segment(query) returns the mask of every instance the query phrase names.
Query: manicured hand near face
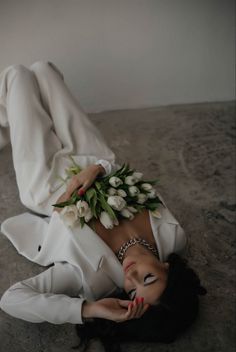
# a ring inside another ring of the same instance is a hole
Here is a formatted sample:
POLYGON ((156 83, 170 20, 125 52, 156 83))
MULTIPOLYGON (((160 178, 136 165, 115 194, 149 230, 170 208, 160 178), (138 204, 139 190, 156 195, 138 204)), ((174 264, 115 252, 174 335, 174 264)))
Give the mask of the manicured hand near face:
POLYGON ((122 300, 115 298, 105 298, 94 302, 85 303, 83 308, 82 315, 86 318, 101 318, 111 320, 117 322, 123 322, 127 320, 139 318, 145 313, 149 306, 149 304, 145 304, 142 298, 137 299, 133 301, 127 300, 122 300))
POLYGON ((136 297, 133 301, 132 303, 129 303, 128 308, 127 316, 127 320, 132 319, 136 319, 141 317, 146 311, 149 307, 149 304, 145 304, 144 302, 144 298, 142 297, 136 297))

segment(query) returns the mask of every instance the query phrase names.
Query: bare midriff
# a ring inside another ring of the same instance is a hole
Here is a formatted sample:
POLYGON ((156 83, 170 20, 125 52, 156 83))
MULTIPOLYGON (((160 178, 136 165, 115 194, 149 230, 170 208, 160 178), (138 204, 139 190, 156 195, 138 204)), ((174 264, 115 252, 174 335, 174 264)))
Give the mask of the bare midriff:
POLYGON ((138 213, 134 214, 134 218, 131 220, 123 218, 119 220, 119 225, 115 226, 111 229, 106 229, 102 224, 99 219, 94 218, 86 224, 91 227, 102 240, 116 253, 124 242, 128 240, 133 237, 139 237, 144 239, 154 246, 156 249, 156 244, 152 229, 150 222, 149 212, 148 209, 144 209, 138 213))

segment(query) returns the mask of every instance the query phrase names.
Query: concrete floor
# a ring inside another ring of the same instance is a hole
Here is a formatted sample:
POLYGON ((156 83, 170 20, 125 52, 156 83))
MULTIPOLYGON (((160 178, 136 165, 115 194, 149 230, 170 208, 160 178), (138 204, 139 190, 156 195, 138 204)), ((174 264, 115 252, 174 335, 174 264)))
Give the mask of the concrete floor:
MULTIPOLYGON (((137 110, 114 111, 90 115, 91 120, 97 125, 116 154, 118 162, 129 161, 131 166, 141 171, 150 178, 159 177, 161 182, 159 189, 170 208, 185 229, 189 238, 188 258, 191 265, 198 273, 209 294, 201 297, 200 314, 193 326, 177 341, 169 345, 155 344, 139 344, 135 343, 123 344, 123 351, 154 351, 165 352, 194 351, 234 352, 236 347, 235 326, 235 214, 236 209, 235 188, 235 105, 231 102, 227 103, 184 105, 137 110)), ((54 325, 48 323, 32 324, 9 316, 0 311, 0 352, 60 352, 71 351, 71 347, 78 342, 72 324, 54 325)), ((4 292, 10 285, 25 278, 35 275, 45 269, 30 262, 18 254, 8 240, 1 233, 0 238, 0 265, 1 271, 0 294, 4 292)), ((28 210, 20 202, 12 162, 10 145, 0 152, 0 221, 28 210)), ((99 342, 94 340, 89 351, 103 351, 99 342)))

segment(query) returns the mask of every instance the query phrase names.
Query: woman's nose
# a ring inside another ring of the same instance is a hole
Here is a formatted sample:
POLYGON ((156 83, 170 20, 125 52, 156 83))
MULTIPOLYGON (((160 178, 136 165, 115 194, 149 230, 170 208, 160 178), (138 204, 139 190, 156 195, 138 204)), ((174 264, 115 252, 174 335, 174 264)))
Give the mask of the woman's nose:
POLYGON ((126 278, 129 280, 131 280, 135 282, 138 281, 138 274, 136 270, 132 270, 131 272, 131 270, 126 273, 126 278))

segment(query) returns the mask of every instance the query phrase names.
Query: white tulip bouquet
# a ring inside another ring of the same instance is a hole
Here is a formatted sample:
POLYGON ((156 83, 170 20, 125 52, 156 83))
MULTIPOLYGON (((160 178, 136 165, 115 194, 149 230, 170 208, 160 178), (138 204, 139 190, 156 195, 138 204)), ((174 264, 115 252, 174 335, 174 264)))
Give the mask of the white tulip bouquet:
MULTIPOLYGON (((83 195, 79 195, 76 189, 67 201, 52 205, 63 209, 60 213, 61 218, 67 226, 73 226, 76 221, 79 221, 82 228, 85 222, 89 222, 93 217, 98 218, 105 228, 110 229, 119 224, 119 219, 124 218, 132 220, 134 218, 134 214, 140 211, 144 208, 150 209, 155 217, 162 217, 157 209, 159 204, 162 203, 153 187, 158 181, 157 179, 149 181, 143 179, 142 173, 130 168, 128 163, 124 163, 121 168, 107 176, 97 179, 94 183, 83 195)), ((73 161, 73 167, 66 169, 67 179, 78 173, 82 170, 80 166, 73 161)))

